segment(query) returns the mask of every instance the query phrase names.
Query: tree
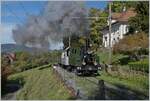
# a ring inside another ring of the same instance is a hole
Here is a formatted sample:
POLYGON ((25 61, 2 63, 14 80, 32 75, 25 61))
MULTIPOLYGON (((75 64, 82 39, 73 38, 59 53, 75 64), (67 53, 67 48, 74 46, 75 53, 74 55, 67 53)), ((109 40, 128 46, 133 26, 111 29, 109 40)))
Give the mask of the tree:
POLYGON ((91 10, 90 8, 90 15, 89 13, 90 17, 100 17, 96 19, 91 19, 90 22, 90 37, 94 47, 97 48, 102 44, 102 34, 100 30, 101 30, 105 27, 107 26, 107 21, 108 13, 105 12, 99 9, 92 8, 91 10))
MULTIPOLYGON (((71 48, 72 46, 75 47, 80 47, 84 45, 85 45, 86 39, 86 38, 85 34, 90 34, 89 33, 85 33, 84 35, 81 36, 75 35, 70 36, 70 40, 71 38, 70 42, 71 48)), ((64 37, 63 39, 64 49, 68 47, 69 45, 69 37, 64 37)))
MULTIPOLYGON (((74 35, 71 36, 71 46, 76 46, 80 47, 85 45, 86 43, 87 38, 89 38, 86 36, 89 36, 91 40, 91 42, 95 48, 98 48, 102 43, 102 35, 101 31, 106 25, 107 27, 107 21, 108 13, 105 12, 99 9, 93 8, 91 8, 89 13, 89 17, 99 17, 96 19, 89 19, 89 27, 90 31, 86 31, 88 32, 83 34, 85 35, 80 36, 74 35), (102 17, 104 18, 99 18, 102 17)), ((69 45, 68 43, 69 37, 65 37, 64 39, 63 37, 64 48, 68 47, 69 45)))
POLYGON ((130 28, 129 27, 130 31, 131 32, 135 32, 136 31, 140 32, 145 31, 143 32, 148 33, 149 29, 149 2, 147 1, 141 1, 137 2, 137 3, 135 7, 135 12, 136 10, 137 14, 136 16, 131 18, 130 20, 129 18, 129 22, 130 28))
MULTIPOLYGON (((118 12, 118 13, 122 12, 124 7, 126 7, 126 11, 127 10, 132 7, 132 8, 136 8, 135 7, 137 3, 137 1, 113 1, 111 6, 112 8, 112 12, 118 12)), ((107 12, 109 8, 109 5, 107 5, 107 7, 105 9, 107 12)))

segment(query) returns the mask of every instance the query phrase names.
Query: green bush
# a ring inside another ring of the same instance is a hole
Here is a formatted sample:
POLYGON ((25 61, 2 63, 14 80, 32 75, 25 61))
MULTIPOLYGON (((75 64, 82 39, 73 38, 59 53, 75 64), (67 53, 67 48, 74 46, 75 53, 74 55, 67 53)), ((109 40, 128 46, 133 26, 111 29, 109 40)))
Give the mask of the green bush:
POLYGON ((147 48, 141 48, 138 50, 138 54, 141 55, 148 55, 149 53, 149 49, 147 48))
MULTIPOLYGON (((22 72, 22 71, 34 68, 47 64, 54 63, 58 63, 58 59, 60 59, 61 52, 59 51, 53 51, 49 52, 45 52, 37 54, 32 54, 25 52, 16 52, 16 62, 15 60, 12 64, 12 66, 16 73, 17 72, 22 72)), ((2 61, 3 65, 5 65, 4 61, 3 63, 2 61)))
POLYGON ((128 64, 130 67, 130 69, 138 71, 142 71, 148 73, 149 71, 149 63, 148 59, 143 59, 145 60, 133 62, 129 62, 128 64))

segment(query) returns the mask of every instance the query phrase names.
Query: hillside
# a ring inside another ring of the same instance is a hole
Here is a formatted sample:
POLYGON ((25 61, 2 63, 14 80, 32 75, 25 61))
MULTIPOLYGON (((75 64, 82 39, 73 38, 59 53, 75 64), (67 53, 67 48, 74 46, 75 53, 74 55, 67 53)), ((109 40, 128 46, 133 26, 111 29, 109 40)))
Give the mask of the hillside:
POLYGON ((28 70, 24 72, 19 73, 12 75, 9 77, 9 81, 15 81, 19 80, 22 81, 23 85, 23 87, 17 92, 16 97, 17 99, 22 100, 28 100, 26 99, 35 100, 51 100, 68 99, 72 99, 72 98, 69 92, 63 84, 55 74, 53 74, 52 68, 48 67, 50 66, 47 66, 43 67, 39 67, 35 69, 28 70))
POLYGON ((26 51, 30 52, 34 50, 34 48, 30 48, 22 45, 12 44, 1 44, 1 52, 11 52, 22 51, 26 51))

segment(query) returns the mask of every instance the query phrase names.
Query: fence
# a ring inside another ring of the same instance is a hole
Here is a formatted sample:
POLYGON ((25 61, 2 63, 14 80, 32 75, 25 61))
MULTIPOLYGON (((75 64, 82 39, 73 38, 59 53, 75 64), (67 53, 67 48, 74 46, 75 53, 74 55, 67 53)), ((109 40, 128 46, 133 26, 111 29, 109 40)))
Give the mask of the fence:
MULTIPOLYGON (((70 90, 72 95, 75 97, 77 98, 75 99, 86 99, 84 100, 89 99, 91 99, 85 92, 81 86, 80 88, 77 84, 77 80, 76 82, 77 78, 79 80, 80 77, 76 76, 75 73, 72 73, 67 71, 63 69, 58 66, 56 66, 54 70, 54 71, 64 83, 66 87, 70 90)), ((102 80, 98 81, 97 79, 96 83, 94 79, 93 80, 85 78, 85 80, 87 80, 91 83, 93 84, 91 85, 97 85, 98 88, 97 88, 99 92, 98 93, 99 99, 105 99, 105 92, 104 94, 105 90, 104 81, 102 80)), ((94 99, 93 97, 92 99, 94 99)))
POLYGON ((75 83, 73 79, 71 79, 72 77, 67 77, 69 76, 65 73, 68 71, 63 70, 62 72, 62 70, 59 66, 55 66, 54 70, 53 68, 54 73, 58 76, 67 88, 71 93, 72 96, 76 97, 77 96, 77 92, 78 92, 76 88, 75 87, 75 83), (67 78, 71 78, 69 79, 67 78))

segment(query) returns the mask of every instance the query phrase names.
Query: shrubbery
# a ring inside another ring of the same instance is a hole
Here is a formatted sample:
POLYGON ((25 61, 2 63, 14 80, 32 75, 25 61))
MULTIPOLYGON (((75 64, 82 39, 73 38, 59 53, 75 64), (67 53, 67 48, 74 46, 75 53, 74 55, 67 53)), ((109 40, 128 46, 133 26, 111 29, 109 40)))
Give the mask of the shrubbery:
POLYGON ((1 81, 2 91, 2 95, 6 93, 7 92, 6 89, 6 85, 8 82, 7 77, 12 74, 15 73, 24 71, 30 69, 34 68, 48 64, 58 63, 60 58, 60 53, 61 55, 60 51, 53 51, 49 52, 45 52, 37 54, 33 54, 26 52, 18 52, 14 53, 16 54, 16 59, 12 62, 10 62, 9 58, 8 58, 6 53, 2 54, 1 61, 1 81))
MULTIPOLYGON (((50 52, 45 52, 37 54, 33 54, 26 52, 16 52, 16 59, 13 63, 12 61, 11 67, 14 71, 15 72, 22 72, 22 71, 38 67, 43 65, 53 63, 51 64, 56 63, 58 63, 60 58, 60 51, 55 51, 50 52)), ((2 65, 3 64, 4 65, 6 64, 5 62, 7 61, 3 61, 2 65)))
POLYGON ((130 67, 130 69, 138 71, 147 72, 148 74, 149 70, 149 63, 148 59, 143 59, 145 60, 133 62, 129 62, 128 64, 130 67))
POLYGON ((113 50, 114 53, 118 53, 131 54, 135 53, 135 51, 137 51, 141 53, 147 54, 148 53, 148 49, 149 43, 148 35, 143 32, 142 33, 138 33, 131 35, 125 36, 124 38, 114 45, 113 50))
POLYGON ((9 59, 3 56, 2 58, 1 56, 1 85, 2 91, 2 95, 5 94, 6 90, 5 91, 7 82, 7 77, 14 72, 10 65, 9 59))

